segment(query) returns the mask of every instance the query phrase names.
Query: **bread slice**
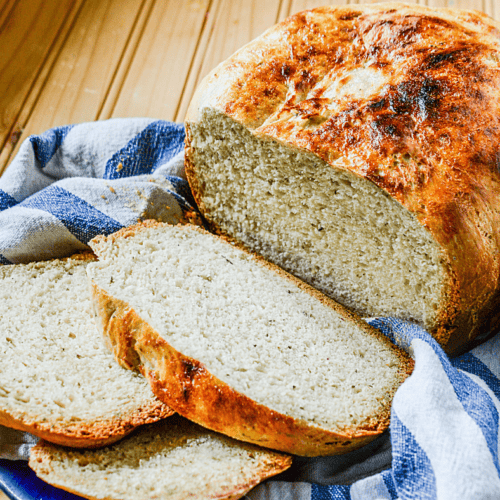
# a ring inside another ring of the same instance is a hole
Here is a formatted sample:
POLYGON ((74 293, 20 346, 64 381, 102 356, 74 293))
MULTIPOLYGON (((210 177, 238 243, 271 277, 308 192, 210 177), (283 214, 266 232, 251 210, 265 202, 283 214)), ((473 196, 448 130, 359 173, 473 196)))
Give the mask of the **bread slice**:
POLYGON ((418 323, 432 333, 450 355, 462 352, 476 336, 499 330, 500 322, 500 177, 498 147, 500 140, 500 23, 479 12, 392 3, 327 6, 295 14, 262 34, 212 71, 198 87, 186 117, 186 173, 198 206, 213 229, 225 233, 363 316, 392 316, 418 323))
POLYGON ((177 415, 165 421, 143 427, 131 436, 109 447, 97 450, 74 450, 42 442, 32 449, 29 465, 41 479, 53 485, 89 499, 124 500, 151 500, 156 499, 181 500, 197 498, 207 500, 238 499, 263 480, 286 470, 291 464, 291 457, 234 440, 207 430, 177 415))
POLYGON ((207 430, 179 416, 174 416, 167 421, 143 427, 121 442, 100 450, 73 450, 42 442, 32 449, 29 465, 41 479, 63 489, 91 499, 141 500, 160 499, 182 500, 190 498, 217 499, 236 499, 241 497, 260 482, 289 468, 291 464, 291 457, 234 440, 207 430))
POLYGON ((70 446, 93 447, 111 443, 123 437, 139 425, 155 421, 173 414, 171 409, 154 397, 147 382, 139 375, 119 367, 105 346, 92 318, 85 266, 96 258, 89 253, 65 259, 6 266, 0 266, 0 350, 2 354, 0 376, 0 424, 31 433, 52 442, 70 446))
POLYGON ((411 370, 412 361, 380 333, 328 298, 259 257, 251 255, 234 244, 194 226, 172 226, 151 222, 126 228, 108 237, 98 237, 90 243, 100 260, 88 266, 94 310, 103 332, 113 347, 116 359, 125 367, 140 369, 149 379, 156 395, 180 414, 204 426, 241 440, 299 455, 309 456, 335 454, 350 451, 368 442, 387 428, 393 394, 411 370))

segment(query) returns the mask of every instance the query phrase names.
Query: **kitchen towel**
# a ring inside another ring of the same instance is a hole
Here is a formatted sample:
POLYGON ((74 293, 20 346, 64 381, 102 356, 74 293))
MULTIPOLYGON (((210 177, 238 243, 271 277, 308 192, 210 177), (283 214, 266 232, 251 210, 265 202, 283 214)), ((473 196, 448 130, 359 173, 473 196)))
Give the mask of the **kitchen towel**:
MULTIPOLYGON (((435 341, 418 326, 392 318, 373 318, 368 321, 409 352, 415 360, 415 370, 397 392, 392 405, 390 431, 360 450, 340 457, 297 458, 289 471, 258 486, 246 496, 255 500, 308 500, 339 499, 368 500, 403 499, 498 500, 500 496, 499 428, 500 392, 500 335, 495 336, 470 352, 450 360, 435 341)), ((66 256, 76 251, 87 249, 87 242, 98 234, 110 234, 139 220, 153 219, 175 223, 195 208, 183 168, 184 127, 180 124, 150 119, 115 119, 55 128, 26 140, 0 180, 0 263, 5 265, 66 256)), ((24 462, 35 438, 0 427, 0 482, 0 487, 13 498, 28 500, 43 498, 78 498, 37 481, 24 462)))

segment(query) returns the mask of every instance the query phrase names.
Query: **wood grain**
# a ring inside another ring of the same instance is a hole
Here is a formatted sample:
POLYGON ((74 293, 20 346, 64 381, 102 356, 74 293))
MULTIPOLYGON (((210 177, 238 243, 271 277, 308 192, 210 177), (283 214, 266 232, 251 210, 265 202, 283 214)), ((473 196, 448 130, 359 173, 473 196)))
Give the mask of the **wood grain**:
POLYGON ((16 125, 20 113, 38 77, 49 62, 49 55, 57 39, 60 35, 72 12, 78 8, 79 2, 75 0, 60 0, 59 4, 52 2, 48 3, 43 0, 31 0, 31 2, 4 2, 2 13, 0 37, 1 56, 0 57, 0 149, 9 141, 11 146, 19 136, 20 127, 16 125))
POLYGON ((498 2, 498 0, 484 0, 482 9, 485 13, 494 18, 498 20, 500 19, 500 6, 498 2))
POLYGON ((17 0, 0 0, 0 33, 4 31, 6 21, 10 18, 11 14, 17 3, 17 0))
POLYGON ((193 64, 175 117, 176 121, 183 121, 186 112, 194 90, 204 76, 227 57, 277 22, 280 11, 280 0, 254 0, 250 2, 246 0, 221 0, 213 2, 208 13, 207 21, 201 34, 199 47, 194 56, 193 64))
POLYGON ((132 57, 123 61, 124 73, 119 91, 109 96, 100 118, 115 117, 142 116, 171 120, 175 119, 176 112, 199 40, 203 25, 209 12, 210 0, 190 0, 183 2, 176 0, 165 0, 156 2, 149 16, 142 35, 132 57))
MULTIPOLYGON (((47 77, 32 109, 28 110, 29 117, 25 125, 19 142, 10 156, 16 152, 21 142, 31 134, 38 134, 51 127, 74 123, 78 123, 97 119, 103 103, 113 80, 142 5, 142 0, 86 0, 74 21, 47 77)), ((0 157, 5 162, 9 159, 0 157)))

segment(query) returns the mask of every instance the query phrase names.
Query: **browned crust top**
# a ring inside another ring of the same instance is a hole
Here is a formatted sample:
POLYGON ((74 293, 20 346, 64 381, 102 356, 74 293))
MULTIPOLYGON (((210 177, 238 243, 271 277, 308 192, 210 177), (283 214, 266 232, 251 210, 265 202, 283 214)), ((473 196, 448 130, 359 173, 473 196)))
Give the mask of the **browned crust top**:
POLYGON ((478 315, 495 302, 500 276, 500 101, 500 25, 484 14, 474 11, 432 8, 394 3, 339 7, 325 7, 298 13, 272 28, 216 68, 202 83, 190 106, 187 121, 196 123, 205 107, 215 108, 248 128, 256 135, 312 152, 336 168, 345 169, 376 184, 415 215, 443 249, 443 259, 449 271, 448 293, 439 323, 460 331, 460 335, 474 337, 479 326, 478 315), (367 81, 367 93, 349 87, 361 70, 359 79, 367 81))

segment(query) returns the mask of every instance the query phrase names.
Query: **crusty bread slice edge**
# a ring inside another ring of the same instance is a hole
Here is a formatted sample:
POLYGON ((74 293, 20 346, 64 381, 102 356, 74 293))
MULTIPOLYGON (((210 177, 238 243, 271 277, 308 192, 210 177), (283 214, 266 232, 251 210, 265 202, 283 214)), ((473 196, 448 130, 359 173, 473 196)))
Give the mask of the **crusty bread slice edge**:
POLYGON ((8 412, 0 411, 0 425, 21 431, 27 432, 47 441, 60 445, 77 448, 96 448, 112 444, 122 439, 138 427, 145 424, 149 424, 173 415, 175 412, 161 401, 157 400, 138 409, 124 418, 103 420, 92 423, 76 422, 71 425, 60 425, 49 422, 41 422, 25 416, 17 416, 8 412))

